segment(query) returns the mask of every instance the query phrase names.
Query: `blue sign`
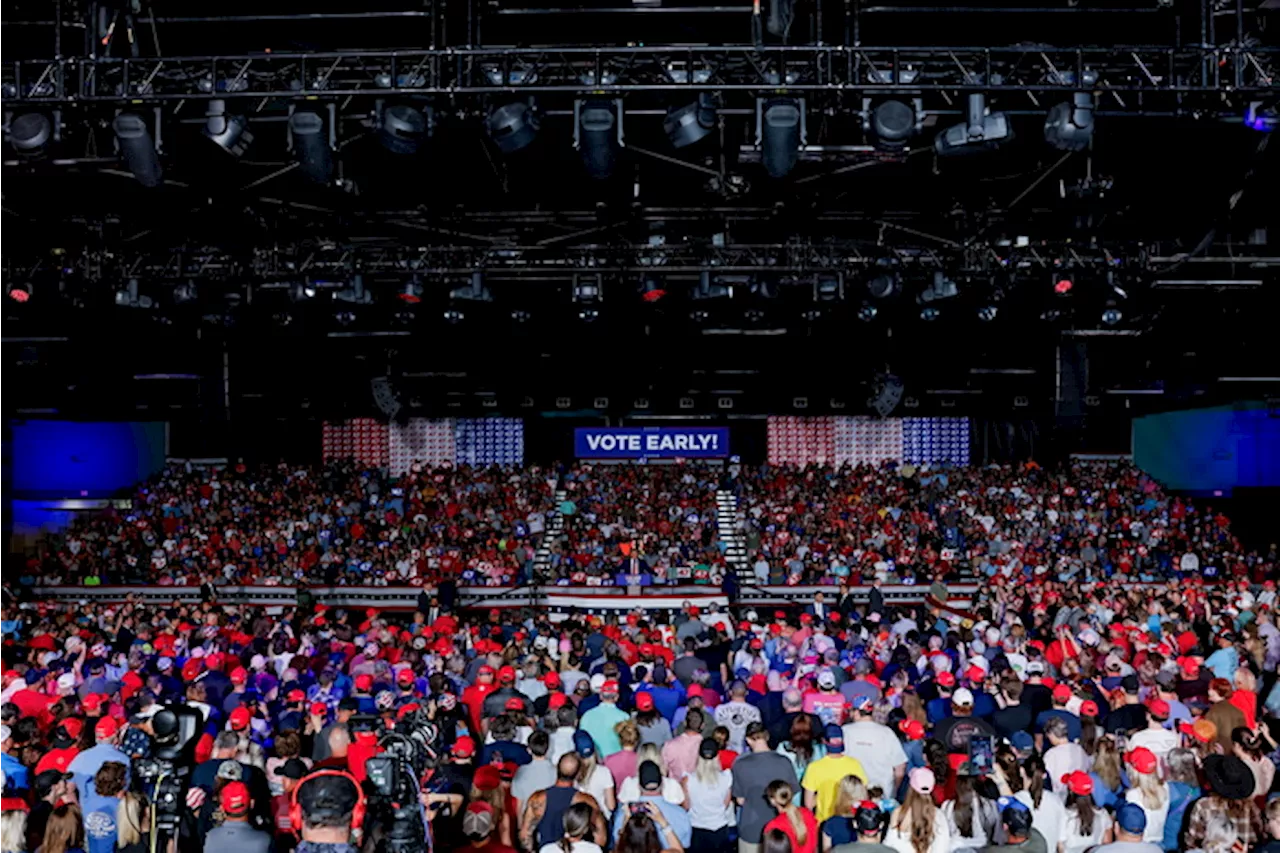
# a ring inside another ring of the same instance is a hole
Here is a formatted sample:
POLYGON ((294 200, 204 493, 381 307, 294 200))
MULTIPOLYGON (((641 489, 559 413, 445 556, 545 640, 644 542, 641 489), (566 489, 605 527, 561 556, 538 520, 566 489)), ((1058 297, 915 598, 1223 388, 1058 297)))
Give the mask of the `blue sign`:
POLYGON ((575 428, 575 454, 578 458, 593 459, 622 459, 719 458, 729 456, 729 429, 720 427, 685 427, 599 428, 575 428))

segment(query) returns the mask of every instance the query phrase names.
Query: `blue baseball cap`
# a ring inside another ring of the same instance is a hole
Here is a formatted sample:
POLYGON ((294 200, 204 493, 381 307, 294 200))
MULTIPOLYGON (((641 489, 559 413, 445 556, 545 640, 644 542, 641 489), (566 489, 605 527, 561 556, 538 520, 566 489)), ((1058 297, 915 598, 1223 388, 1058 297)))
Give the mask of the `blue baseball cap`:
POLYGON ((858 711, 863 712, 872 710, 874 703, 871 697, 865 694, 860 694, 853 699, 851 703, 852 708, 858 711))
POLYGON ((574 749, 581 757, 588 758, 594 755, 596 751, 594 742, 592 736, 584 730, 576 730, 573 736, 574 749))
POLYGON ((825 741, 828 751, 834 753, 843 753, 844 749, 843 732, 841 726, 833 724, 829 724, 825 730, 825 741))
POLYGON ((1009 738, 1011 746, 1016 750, 1021 751, 1028 751, 1034 749, 1034 740, 1028 732, 1020 730, 1013 733, 1009 738))
POLYGON ((1119 807, 1116 812, 1116 823, 1124 831, 1135 835, 1144 833, 1147 825, 1147 818, 1144 810, 1138 804, 1126 802, 1119 807))

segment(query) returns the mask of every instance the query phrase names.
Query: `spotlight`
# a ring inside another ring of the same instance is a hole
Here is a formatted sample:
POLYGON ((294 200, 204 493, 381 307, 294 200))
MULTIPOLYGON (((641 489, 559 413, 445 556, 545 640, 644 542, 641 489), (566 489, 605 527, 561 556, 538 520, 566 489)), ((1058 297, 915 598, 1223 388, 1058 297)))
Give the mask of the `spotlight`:
POLYGON ((857 314, 858 319, 864 322, 872 322, 876 317, 878 313, 878 309, 874 305, 868 304, 864 304, 858 309, 857 314))
POLYGON ((1064 296, 1070 294, 1074 287, 1073 282, 1070 278, 1062 277, 1056 280, 1053 287, 1055 294, 1064 296))
POLYGON ((937 320, 940 316, 940 312, 938 308, 929 306, 922 309, 919 316, 921 320, 930 322, 937 320))
POLYGON ((1047 309, 1041 313, 1039 318, 1043 321, 1053 323, 1059 321, 1063 316, 1061 311, 1057 309, 1047 309))
POLYGON ((872 385, 872 395, 867 402, 868 408, 881 417, 888 417, 901 401, 904 393, 904 386, 901 379, 891 374, 883 374, 876 377, 872 385))
POLYGON ((978 318, 984 322, 991 322, 996 319, 998 312, 997 306, 993 305, 986 305, 979 308, 977 312, 978 318))
POLYGON ((690 312, 689 316, 692 321, 696 323, 703 323, 707 322, 710 316, 709 312, 703 309, 696 309, 690 312))
POLYGON ((622 142, 621 104, 617 101, 594 99, 575 101, 575 126, 574 145, 581 153, 586 171, 591 178, 604 179, 611 175, 616 163, 618 149, 622 142))
POLYGON ((492 110, 486 118, 486 128, 490 137, 504 154, 509 154, 524 148, 533 142, 538 132, 541 118, 530 104, 523 102, 513 102, 492 110))
POLYGON ((864 99, 864 130, 874 138, 877 147, 886 151, 897 151, 903 149, 907 141, 920 130, 921 114, 918 104, 913 106, 898 100, 884 100, 871 109, 871 99, 864 99))
POLYGON ((693 144, 706 137, 714 129, 717 115, 712 93, 700 93, 696 102, 670 111, 664 121, 664 128, 674 148, 683 148, 693 144))
MULTIPOLYGON (((815 322, 819 320, 823 317, 823 310, 816 308, 811 308, 801 312, 801 317, 805 320, 811 322, 815 322)), ((760 311, 761 319, 764 314, 760 311)))
POLYGON ((938 155, 947 156, 974 153, 992 149, 1013 138, 1013 131, 1004 113, 987 113, 985 94, 973 93, 968 96, 967 120, 940 132, 935 140, 935 149, 938 155))
POLYGON ((820 274, 815 278, 814 289, 814 301, 825 302, 837 301, 843 298, 843 287, 841 277, 837 274, 820 274))
POLYGON ((357 318, 353 311, 339 311, 334 314, 334 317, 337 323, 342 326, 349 326, 355 323, 357 318))
POLYGON ((293 313, 286 311, 282 312, 277 312, 272 315, 272 320, 274 324, 280 327, 286 327, 292 324, 294 320, 293 313))
POLYGON ((762 160, 767 173, 774 178, 784 177, 792 170, 798 161, 799 149, 805 142, 804 102, 795 99, 779 98, 766 101, 757 99, 757 144, 762 148, 762 160))
POLYGON ((140 183, 147 187, 159 187, 163 182, 163 170, 159 161, 156 145, 146 124, 140 116, 130 113, 122 113, 113 120, 113 128, 119 148, 129 169, 140 183))
MULTIPOLYGON (((326 132, 325 120, 319 113, 309 110, 300 110, 290 115, 288 126, 291 150, 298 163, 300 172, 315 183, 326 184, 331 178, 333 169, 332 150, 333 139, 326 132)), ((333 128, 333 110, 331 105, 329 127, 333 128)))
POLYGON ((423 288, 421 282, 415 277, 405 283, 397 294, 397 298, 404 303, 410 305, 418 305, 422 300, 423 288))
POLYGON ((713 282, 709 272, 703 271, 700 275, 699 281, 691 294, 691 298, 695 300, 705 300, 718 299, 731 296, 731 288, 718 282, 713 282))
POLYGON ((205 127, 203 129, 203 135, 232 156, 238 158, 242 156, 252 142, 253 134, 247 129, 247 120, 242 116, 226 115, 226 102, 218 98, 208 102, 205 127))
POLYGON ((443 318, 448 322, 452 324, 457 324, 461 322, 466 318, 462 311, 455 308, 448 308, 443 313, 443 318))
POLYGON ((667 291, 662 286, 661 280, 656 276, 646 274, 640 288, 642 300, 648 303, 656 303, 667 295, 667 291))
POLYGON ((180 305, 195 302, 198 298, 198 289, 196 284, 192 281, 188 281, 174 286, 173 295, 173 300, 176 305, 180 305))
POLYGON ((54 137, 54 124, 49 117, 41 113, 26 113, 15 116, 5 124, 4 132, 6 140, 20 155, 30 157, 42 154, 47 145, 54 137))
POLYGON ((144 309, 150 309, 154 303, 151 297, 140 293, 138 279, 130 279, 125 287, 117 290, 114 296, 116 306, 144 309))
POLYGON ((424 113, 412 107, 403 104, 382 108, 377 129, 379 139, 388 150, 396 154, 407 155, 416 153, 425 139, 430 135, 433 115, 429 109, 424 113))
POLYGON ((352 278, 349 286, 338 290, 333 293, 333 299, 336 301, 357 304, 371 304, 374 296, 364 288, 362 275, 356 274, 352 278))
POLYGON ((1045 140, 1055 148, 1065 151, 1077 151, 1085 149, 1089 144, 1093 135, 1095 102, 1092 92, 1077 92, 1072 95, 1072 101, 1057 104, 1050 109, 1047 115, 1044 127, 1045 140))
POLYGON ((478 302, 493 302, 493 295, 483 283, 483 277, 481 273, 475 271, 467 285, 451 290, 449 295, 451 299, 478 302))
POLYGON ((1109 326, 1113 326, 1119 324, 1123 318, 1123 314, 1119 308, 1109 303, 1102 313, 1101 318, 1102 322, 1109 326))
POLYGON ((881 300, 890 298, 901 290, 901 276, 897 271, 889 269, 879 272, 870 278, 866 285, 868 292, 873 298, 881 300))
POLYGON ((313 282, 296 282, 290 285, 289 290, 289 297, 292 302, 300 302, 316 297, 317 290, 313 282))
POLYGON ((20 304, 24 304, 30 301, 32 294, 32 285, 24 282, 6 285, 6 293, 10 300, 20 304))
POLYGON ((516 309, 511 312, 510 316, 512 321, 522 324, 527 323, 531 320, 531 316, 530 312, 520 309, 516 309))
POLYGON ((924 304, 956 297, 958 293, 958 287, 954 280, 950 279, 942 271, 934 271, 932 283, 917 297, 917 303, 924 304))
POLYGON ((595 308, 588 307, 580 310, 578 314, 579 319, 585 322, 594 322, 599 318, 600 312, 595 308))
POLYGON ((584 275, 574 279, 572 286, 571 298, 573 302, 594 303, 602 299, 602 283, 599 275, 584 275))

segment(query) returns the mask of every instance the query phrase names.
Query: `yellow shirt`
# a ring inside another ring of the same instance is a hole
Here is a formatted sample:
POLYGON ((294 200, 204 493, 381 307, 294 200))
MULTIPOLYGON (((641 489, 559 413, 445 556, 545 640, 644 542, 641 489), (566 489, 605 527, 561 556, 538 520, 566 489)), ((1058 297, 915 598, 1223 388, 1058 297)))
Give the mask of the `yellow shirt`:
POLYGON ((807 791, 813 791, 816 795, 816 817, 819 824, 832 816, 840 782, 848 775, 856 776, 866 784, 867 777, 862 765, 857 759, 843 754, 830 754, 808 765, 802 781, 802 788, 807 791))

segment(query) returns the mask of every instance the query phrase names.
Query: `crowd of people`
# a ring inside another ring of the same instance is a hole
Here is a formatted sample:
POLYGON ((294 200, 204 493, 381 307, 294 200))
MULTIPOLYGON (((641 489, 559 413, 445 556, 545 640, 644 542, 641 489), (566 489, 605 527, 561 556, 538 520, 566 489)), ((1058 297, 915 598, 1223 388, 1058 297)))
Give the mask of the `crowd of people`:
MULTIPOLYGON (((308 607, 273 609, 223 604, 79 603, 34 599, 6 585, 0 726, 4 783, 2 853, 141 853, 156 841, 156 804, 135 777, 155 750, 164 708, 182 707, 198 714, 177 850, 324 853, 387 849, 364 817, 370 766, 395 724, 416 719, 429 760, 415 784, 430 849, 451 853, 703 853, 947 853, 951 851, 1276 853, 1280 848, 1276 771, 1280 733, 1280 649, 1274 571, 1258 576, 1225 563, 1221 574, 1135 588, 1090 567, 1055 564, 1052 572, 992 573, 966 616, 926 605, 901 606, 844 592, 773 610, 572 613, 557 623, 546 610, 459 611, 425 596, 418 612, 401 614, 308 607)), ((1116 558, 1109 516, 1067 500, 1059 512, 1081 547, 1094 542, 1100 565, 1116 558)), ((278 495, 248 505, 277 516, 275 523, 235 517, 240 501, 210 500, 208 512, 268 540, 280 521, 278 495)), ((89 566, 144 552, 137 543, 82 537, 78 553, 89 566)), ((1151 542, 1178 550, 1183 535, 1216 536, 1226 525, 1198 524, 1183 512, 1179 524, 1151 542)), ((1036 514, 1008 495, 1002 521, 1034 541, 1036 514)), ((895 536, 924 535, 932 516, 905 505, 895 536)), ((162 550, 163 510, 156 507, 136 529, 162 550)), ((983 473, 957 481, 959 501, 983 485, 983 473)), ((955 528, 990 527, 959 509, 955 528)), ((1124 524, 1157 527, 1141 506, 1124 524)), ((974 511, 994 511, 994 491, 974 511)), ((477 515, 478 500, 452 515, 477 515)), ((777 477, 749 487, 776 490, 777 477)))
POLYGON ((20 585, 146 583, 195 586, 201 583, 422 586, 450 577, 461 585, 502 586, 533 580, 564 585, 676 584, 720 584, 727 577, 742 580, 727 560, 731 538, 740 538, 756 584, 924 583, 961 574, 1085 581, 1114 577, 1150 581, 1184 577, 1260 579, 1280 563, 1275 544, 1266 552, 1248 549, 1233 535, 1227 518, 1208 504, 1166 495, 1157 483, 1126 462, 1078 462, 1053 471, 1030 465, 932 469, 918 466, 834 467, 589 464, 519 468, 421 467, 397 477, 344 462, 313 468, 280 465, 255 469, 172 467, 138 488, 132 507, 79 516, 67 531, 38 542, 19 577, 20 585), (718 489, 737 495, 737 529, 721 531, 715 502, 718 489), (535 556, 541 547, 547 559, 535 572, 535 556))

